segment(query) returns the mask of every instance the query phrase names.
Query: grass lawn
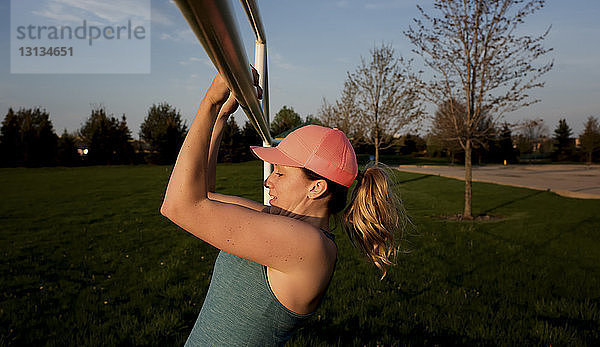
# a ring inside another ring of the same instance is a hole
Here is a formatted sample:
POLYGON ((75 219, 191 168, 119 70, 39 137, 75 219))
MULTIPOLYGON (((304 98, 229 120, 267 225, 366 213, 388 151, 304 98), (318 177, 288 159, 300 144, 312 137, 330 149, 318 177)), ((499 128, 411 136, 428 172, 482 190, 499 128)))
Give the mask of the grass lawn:
MULTIPOLYGON (((358 256, 341 230, 335 231, 340 252, 334 279, 319 312, 289 343, 294 346, 311 345, 592 345, 600 345, 600 200, 580 200, 561 197, 551 193, 483 183, 473 183, 473 212, 503 216, 500 220, 481 222, 457 222, 438 217, 462 211, 463 182, 422 174, 397 173, 398 186, 416 228, 405 236, 404 253, 387 277, 380 282, 377 269, 358 256)), ((116 166, 71 168, 0 169, 0 274, 0 345, 183 345, 200 309, 209 282, 216 250, 195 238, 160 215, 159 209, 171 168, 166 166, 116 166)), ((217 191, 261 200, 262 163, 223 164, 218 167, 217 191)))

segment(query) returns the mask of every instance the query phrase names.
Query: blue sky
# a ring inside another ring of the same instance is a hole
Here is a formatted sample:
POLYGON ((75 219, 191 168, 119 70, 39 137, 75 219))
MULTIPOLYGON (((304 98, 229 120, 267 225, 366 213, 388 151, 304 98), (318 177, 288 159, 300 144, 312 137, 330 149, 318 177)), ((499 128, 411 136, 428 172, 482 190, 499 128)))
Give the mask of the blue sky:
MULTIPOLYGON (((92 105, 103 104, 115 117, 125 114, 134 138, 138 137, 139 127, 151 104, 165 101, 176 107, 190 126, 200 101, 216 71, 174 3, 168 0, 151 0, 150 74, 97 73, 79 74, 10 74, 10 0, 0 0, 0 118, 4 117, 9 107, 17 108, 39 106, 48 110, 56 132, 60 135, 64 128, 71 132, 79 128, 89 115, 92 105)), ((398 54, 411 58, 411 45, 402 33, 417 14, 415 0, 316 1, 260 0, 259 4, 267 35, 269 57, 271 112, 275 113, 284 105, 291 106, 303 116, 316 114, 324 97, 331 102, 339 96, 347 71, 354 71, 362 56, 367 57, 371 48, 382 43, 391 43, 398 54)), ((509 121, 542 117, 551 132, 562 117, 578 134, 583 128, 583 123, 589 115, 600 117, 600 2, 593 0, 554 1, 548 2, 545 8, 528 19, 523 31, 539 35, 551 24, 552 28, 545 45, 555 49, 550 55, 555 61, 555 68, 544 77, 547 86, 532 93, 542 101, 532 106, 504 116, 509 121)), ((36 0, 42 14, 42 9, 56 9, 56 4, 83 3, 103 3, 107 14, 116 7, 123 14, 133 10, 127 6, 127 1, 71 0, 36 0)), ((254 38, 238 1, 232 1, 249 57, 253 57, 254 38)), ((235 117, 240 125, 244 120, 244 114, 239 110, 235 117)), ((77 13, 63 13, 77 19, 77 13)), ((418 1, 427 7, 430 1, 418 1)), ((117 65, 125 63, 116 59, 113 63, 117 65)))

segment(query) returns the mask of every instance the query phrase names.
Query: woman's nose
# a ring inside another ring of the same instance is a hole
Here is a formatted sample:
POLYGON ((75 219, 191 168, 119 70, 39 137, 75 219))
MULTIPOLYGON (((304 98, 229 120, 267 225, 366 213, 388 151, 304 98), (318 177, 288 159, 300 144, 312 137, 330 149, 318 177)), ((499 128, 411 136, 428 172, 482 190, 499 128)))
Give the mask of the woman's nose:
POLYGON ((271 187, 271 182, 270 178, 274 175, 273 174, 272 172, 265 180, 263 184, 264 184, 264 187, 270 189, 271 187))

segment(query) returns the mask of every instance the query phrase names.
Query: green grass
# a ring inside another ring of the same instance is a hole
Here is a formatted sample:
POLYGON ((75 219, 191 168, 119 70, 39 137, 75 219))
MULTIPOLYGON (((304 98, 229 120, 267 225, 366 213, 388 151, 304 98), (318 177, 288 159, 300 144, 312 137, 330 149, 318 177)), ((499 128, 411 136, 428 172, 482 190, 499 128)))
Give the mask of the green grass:
MULTIPOLYGON (((410 252, 400 256, 397 265, 382 282, 376 269, 357 255, 342 232, 337 230, 340 253, 335 276, 319 312, 293 339, 289 345, 590 345, 600 345, 600 200, 582 200, 559 197, 552 193, 474 182, 473 205, 475 214, 486 213, 504 217, 500 220, 484 222, 454 222, 438 217, 462 211, 463 182, 421 174, 398 173, 399 189, 417 229, 405 236, 404 248, 410 252)), ((0 345, 182 345, 196 319, 208 285, 216 250, 193 237, 160 215, 159 209, 171 168, 164 166, 115 166, 74 168, 0 169, 0 248, 2 281, 0 285, 0 345)), ((217 190, 259 200, 261 196, 261 163, 251 162, 219 166, 217 190)))

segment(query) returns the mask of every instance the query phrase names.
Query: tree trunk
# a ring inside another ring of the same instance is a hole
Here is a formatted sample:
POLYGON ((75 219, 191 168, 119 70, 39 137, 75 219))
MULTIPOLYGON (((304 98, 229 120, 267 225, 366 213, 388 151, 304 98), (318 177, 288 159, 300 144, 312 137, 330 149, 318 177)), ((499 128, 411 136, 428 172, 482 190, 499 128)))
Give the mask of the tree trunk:
POLYGON ((468 219, 472 219, 472 212, 471 208, 472 204, 472 170, 471 155, 472 151, 471 144, 471 140, 467 138, 465 149, 465 204, 464 209, 463 218, 468 219))

